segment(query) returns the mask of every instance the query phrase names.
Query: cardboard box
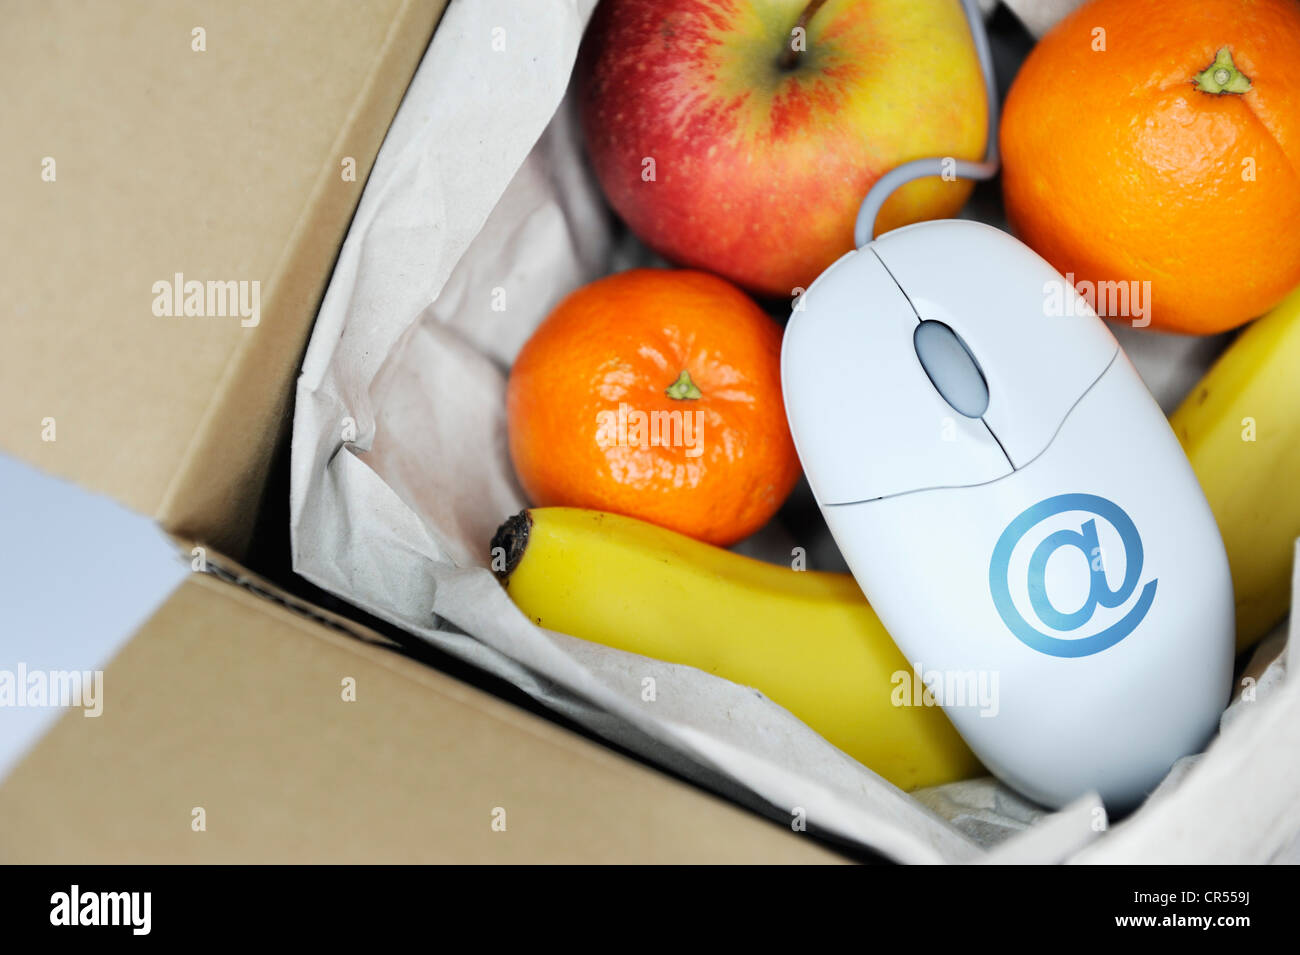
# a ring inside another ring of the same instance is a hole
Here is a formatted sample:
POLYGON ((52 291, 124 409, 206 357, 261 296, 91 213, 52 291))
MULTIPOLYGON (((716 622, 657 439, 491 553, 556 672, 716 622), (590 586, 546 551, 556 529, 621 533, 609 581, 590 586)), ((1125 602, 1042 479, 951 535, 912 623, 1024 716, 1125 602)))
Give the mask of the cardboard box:
POLYGON ((829 850, 399 654, 387 637, 291 596, 242 569, 276 451, 286 437, 293 378, 332 264, 379 144, 442 12, 446 0, 290 0, 213 3, 124 0, 114 4, 53 2, 10 9, 0 40, 0 74, 11 92, 0 108, 9 148, 0 154, 8 227, 0 237, 0 281, 10 297, 0 384, 0 448, 153 516, 186 554, 198 545, 209 572, 193 575, 131 641, 105 672, 116 703, 95 721, 70 712, 0 786, 0 855, 12 862, 280 861, 839 861, 829 850), (188 281, 202 283, 200 315, 184 315, 188 281), (356 679, 357 703, 340 703, 340 682, 356 679), (207 814, 207 832, 190 830, 195 806, 207 814), (508 809, 506 832, 491 826, 497 807, 508 809))

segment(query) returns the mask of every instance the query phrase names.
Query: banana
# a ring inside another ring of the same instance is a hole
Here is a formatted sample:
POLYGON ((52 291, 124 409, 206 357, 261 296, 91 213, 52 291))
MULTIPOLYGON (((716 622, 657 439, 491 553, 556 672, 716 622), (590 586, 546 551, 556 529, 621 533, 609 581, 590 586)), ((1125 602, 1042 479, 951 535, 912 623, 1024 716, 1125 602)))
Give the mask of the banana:
POLYGON ((1171 423, 1199 479, 1221 531, 1230 564, 1235 593, 1238 653, 1255 643, 1284 616, 1290 603, 1291 571, 1296 538, 1300 536, 1300 289, 1296 289, 1273 310, 1247 328, 1230 346, 1171 417, 1171 423))
POLYGON ((498 572, 515 604, 539 625, 593 642, 701 670, 759 690, 852 757, 905 790, 968 778, 985 772, 940 708, 933 705, 894 705, 905 682, 911 687, 912 670, 849 575, 795 570, 754 560, 633 518, 574 508, 549 507, 527 510, 505 522, 492 540, 493 553, 502 558, 498 572))

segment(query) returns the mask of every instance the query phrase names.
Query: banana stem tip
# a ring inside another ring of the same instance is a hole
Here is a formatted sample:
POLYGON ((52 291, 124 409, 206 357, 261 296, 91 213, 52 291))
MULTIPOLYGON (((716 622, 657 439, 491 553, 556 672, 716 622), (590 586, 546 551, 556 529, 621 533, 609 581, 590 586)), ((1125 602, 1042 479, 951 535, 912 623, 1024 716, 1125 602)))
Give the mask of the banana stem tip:
POLYGON ((506 582, 522 558, 527 546, 533 521, 529 512, 525 509, 502 523, 493 536, 490 545, 490 565, 500 581, 506 582))

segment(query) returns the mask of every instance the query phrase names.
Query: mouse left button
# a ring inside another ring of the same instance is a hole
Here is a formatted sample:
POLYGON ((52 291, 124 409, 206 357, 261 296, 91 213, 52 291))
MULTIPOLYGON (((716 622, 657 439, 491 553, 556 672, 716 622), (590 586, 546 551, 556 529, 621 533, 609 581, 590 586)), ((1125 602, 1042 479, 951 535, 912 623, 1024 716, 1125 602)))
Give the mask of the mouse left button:
POLYGON ((786 330, 782 352, 782 374, 785 405, 795 443, 812 489, 821 504, 853 503, 923 489, 981 484, 1011 474, 1011 465, 983 421, 955 412, 922 367, 913 339, 920 321, 898 285, 871 251, 864 250, 846 257, 822 275, 797 303, 786 330))

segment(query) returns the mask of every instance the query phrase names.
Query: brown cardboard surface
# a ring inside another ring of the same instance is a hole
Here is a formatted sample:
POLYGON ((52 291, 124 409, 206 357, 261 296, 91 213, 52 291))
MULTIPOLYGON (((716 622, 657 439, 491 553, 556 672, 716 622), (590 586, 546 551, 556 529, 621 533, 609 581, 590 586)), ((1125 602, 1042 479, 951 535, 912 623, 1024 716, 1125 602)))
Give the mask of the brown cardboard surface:
POLYGON ((342 635, 207 574, 189 578, 104 671, 104 714, 93 719, 71 710, 0 786, 0 861, 12 863, 189 862, 838 862, 842 859, 818 845, 382 648, 342 635), (342 680, 355 679, 356 702, 342 700, 342 680), (194 808, 205 810, 206 831, 192 831, 194 808), (492 829, 497 808, 505 809, 505 832, 492 829))
POLYGON ((238 553, 244 544, 274 446, 284 433, 293 374, 342 237, 380 143, 447 0, 235 0, 223 3, 134 0, 100 3, 51 0, 7 6, 0 36, 0 124, 6 146, 0 154, 4 228, 0 233, 0 287, 5 288, 0 359, 0 448, 157 517, 166 529, 238 553), (178 274, 196 280, 261 282, 259 325, 242 328, 239 317, 157 317, 152 284, 178 274), (343 158, 356 159, 356 182, 343 181, 343 158), (42 179, 46 158, 54 159, 54 182, 42 179), (206 50, 193 50, 198 27, 206 50))

